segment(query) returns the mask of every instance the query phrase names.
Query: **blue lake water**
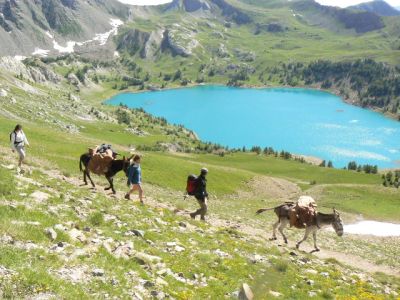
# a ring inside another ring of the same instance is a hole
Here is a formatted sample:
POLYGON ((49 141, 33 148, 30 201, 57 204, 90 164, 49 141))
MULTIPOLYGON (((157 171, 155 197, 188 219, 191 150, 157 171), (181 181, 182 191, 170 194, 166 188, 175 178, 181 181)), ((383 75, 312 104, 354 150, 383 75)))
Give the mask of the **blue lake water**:
POLYGON ((332 160, 335 167, 342 167, 354 160, 360 163, 377 165, 381 168, 400 167, 400 122, 389 119, 380 114, 344 103, 340 98, 332 94, 315 90, 297 89, 249 89, 220 86, 202 86, 198 87, 150 92, 120 94, 105 102, 114 105, 124 104, 132 108, 142 108, 153 115, 165 117, 171 123, 180 124, 195 131, 203 141, 209 141, 232 147, 270 146, 277 150, 285 150, 293 153, 319 157, 326 160, 332 160))

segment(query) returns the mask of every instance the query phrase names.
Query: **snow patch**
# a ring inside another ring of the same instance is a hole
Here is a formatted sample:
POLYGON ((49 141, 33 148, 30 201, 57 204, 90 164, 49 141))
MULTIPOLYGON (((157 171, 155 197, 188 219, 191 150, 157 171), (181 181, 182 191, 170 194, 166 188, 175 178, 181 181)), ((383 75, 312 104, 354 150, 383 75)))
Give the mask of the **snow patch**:
POLYGON ((111 35, 115 35, 118 33, 118 29, 123 23, 124 22, 119 19, 110 19, 110 24, 112 27, 112 29, 104 33, 97 33, 93 39, 81 42, 72 41, 68 41, 66 46, 64 47, 59 44, 55 41, 53 36, 53 48, 61 53, 72 53, 74 52, 74 48, 77 44, 77 46, 82 46, 84 45, 95 41, 99 43, 100 46, 104 46, 107 42, 109 38, 111 35))
POLYGON ((49 38, 54 39, 54 36, 48 31, 45 32, 45 33, 49 38))
POLYGON ((76 44, 76 42, 74 41, 68 41, 66 46, 64 47, 59 44, 54 40, 53 41, 53 45, 54 49, 59 51, 61 53, 72 53, 74 52, 74 48, 76 44))
POLYGON ((373 221, 361 221, 355 224, 345 225, 344 228, 344 232, 347 233, 363 235, 371 235, 383 237, 389 237, 396 236, 394 237, 400 236, 400 224, 389 223, 373 221))
POLYGON ((28 57, 20 55, 16 55, 15 57, 14 55, 14 59, 18 61, 22 61, 26 59, 28 57))
POLYGON ((50 51, 51 50, 46 50, 38 48, 35 48, 35 51, 31 53, 33 54, 31 55, 38 56, 44 56, 44 57, 48 55, 50 51))

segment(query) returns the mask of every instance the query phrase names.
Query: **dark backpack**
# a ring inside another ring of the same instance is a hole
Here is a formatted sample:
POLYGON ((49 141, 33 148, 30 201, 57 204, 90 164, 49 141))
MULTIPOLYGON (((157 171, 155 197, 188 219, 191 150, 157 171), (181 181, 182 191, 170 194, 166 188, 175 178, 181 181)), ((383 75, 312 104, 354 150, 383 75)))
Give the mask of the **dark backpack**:
MULTIPOLYGON (((12 141, 12 135, 15 134, 15 139, 16 137, 16 132, 14 131, 12 131, 9 136, 10 142, 12 141)), ((16 145, 19 144, 19 143, 14 140, 14 144, 16 145)))
POLYGON ((197 176, 192 174, 187 177, 187 182, 186 191, 188 195, 193 196, 195 195, 196 187, 197 189, 198 178, 197 176))

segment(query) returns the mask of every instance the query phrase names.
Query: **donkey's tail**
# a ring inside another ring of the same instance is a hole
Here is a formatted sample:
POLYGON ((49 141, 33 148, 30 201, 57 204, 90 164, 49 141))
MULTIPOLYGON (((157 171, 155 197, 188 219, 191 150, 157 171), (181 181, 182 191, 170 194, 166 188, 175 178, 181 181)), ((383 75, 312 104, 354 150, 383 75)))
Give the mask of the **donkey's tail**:
POLYGON ((83 171, 82 164, 82 155, 80 158, 79 164, 79 168, 81 172, 83 171))
POLYGON ((264 208, 257 210, 256 215, 257 213, 257 215, 262 213, 266 211, 269 211, 275 209, 275 207, 271 207, 273 208, 264 208))

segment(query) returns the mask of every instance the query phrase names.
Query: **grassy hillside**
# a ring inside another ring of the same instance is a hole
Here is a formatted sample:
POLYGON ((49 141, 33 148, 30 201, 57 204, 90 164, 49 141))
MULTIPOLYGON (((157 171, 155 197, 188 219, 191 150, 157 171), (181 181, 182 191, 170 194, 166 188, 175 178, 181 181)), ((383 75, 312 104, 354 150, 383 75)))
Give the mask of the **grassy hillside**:
POLYGON ((199 141, 191 130, 169 124, 142 111, 103 105, 104 100, 121 91, 180 86, 196 82, 225 83, 244 70, 249 74, 246 85, 280 85, 280 77, 271 71, 283 61, 308 62, 321 58, 336 60, 372 57, 380 61, 397 64, 396 33, 398 20, 384 18, 385 29, 360 35, 342 27, 335 31, 330 28, 337 20, 328 19, 322 26, 315 26, 307 16, 294 11, 290 3, 275 1, 228 1, 250 16, 254 22, 239 26, 220 17, 211 19, 175 11, 161 13, 161 9, 132 11, 135 17, 116 38, 117 44, 126 33, 135 38, 147 39, 157 27, 175 30, 174 38, 185 43, 194 32, 199 44, 188 57, 174 54, 171 47, 156 49, 150 58, 144 58, 141 49, 132 54, 121 50, 120 58, 110 62, 86 59, 72 55, 58 58, 29 59, 23 63, 0 57, 0 195, 0 298, 13 299, 27 298, 98 299, 210 299, 237 298, 241 286, 247 282, 258 299, 309 299, 397 299, 400 292, 398 251, 400 239, 346 234, 340 238, 329 230, 321 230, 317 236, 322 252, 311 255, 312 241, 305 242, 299 252, 294 243, 302 238, 303 231, 288 229, 289 245, 282 245, 282 240, 270 241, 271 226, 276 220, 272 212, 256 216, 255 211, 262 207, 272 207, 286 201, 295 200, 301 195, 312 195, 317 201, 319 211, 330 213, 333 207, 339 210, 345 225, 361 219, 400 222, 398 211, 400 195, 399 189, 382 187, 381 176, 328 168, 252 153, 234 152, 199 141), (131 155, 131 148, 143 155, 142 164, 146 206, 122 199, 127 188, 125 176, 121 173, 115 177, 116 197, 103 192, 106 179, 92 176, 98 186, 95 190, 83 185, 77 159, 88 147, 108 142, 123 156, 131 155), (187 175, 198 172, 202 166, 208 167, 209 213, 207 223, 189 219, 188 214, 198 207, 195 199, 182 199, 187 175), (9 133, 17 123, 21 123, 30 141, 25 174, 16 174, 16 158, 9 148, 9 133), (279 23, 283 31, 271 32, 270 23, 279 23))
MULTIPOLYGON (((3 298, 17 298, 29 295, 62 297, 68 299, 114 296, 124 298, 139 295, 144 298, 169 296, 180 299, 220 298, 227 295, 233 296, 244 281, 250 285, 258 299, 268 299, 274 293, 279 293, 285 298, 303 299, 315 294, 320 298, 376 297, 391 298, 395 294, 384 294, 389 288, 390 292, 400 289, 392 278, 381 275, 377 277, 368 275, 368 284, 362 272, 339 264, 334 260, 322 261, 301 251, 294 260, 290 248, 276 246, 257 235, 243 233, 222 223, 229 220, 244 226, 252 226, 255 232, 266 226, 261 218, 253 219, 256 208, 288 199, 271 197, 268 191, 262 190, 251 182, 261 176, 279 177, 288 187, 298 184, 312 193, 322 182, 321 208, 332 205, 350 214, 363 213, 367 217, 400 221, 393 212, 397 205, 398 191, 378 187, 380 177, 317 167, 296 162, 248 154, 234 154, 223 157, 200 154, 172 154, 157 152, 144 152, 143 167, 147 206, 139 207, 122 199, 122 192, 126 189, 124 175, 117 176, 117 188, 120 192, 116 198, 105 197, 100 189, 95 193, 85 187, 79 187, 78 155, 91 145, 106 142, 112 143, 122 153, 128 154, 128 144, 147 144, 166 137, 157 135, 157 131, 146 137, 128 137, 123 132, 125 126, 101 122, 85 123, 85 129, 78 134, 65 132, 30 121, 25 121, 25 131, 31 142, 28 162, 30 171, 24 176, 14 176, 14 171, 7 168, 13 161, 7 146, 7 135, 1 137, 0 185, 1 213, 0 231, 2 238, 0 245, 2 273, 0 283, 3 298), (186 174, 196 172, 203 164, 209 168, 209 189, 211 194, 210 225, 188 220, 186 213, 176 215, 165 208, 171 206, 186 210, 195 208, 195 202, 181 200, 186 174), (46 233, 46 228, 53 228, 58 236, 52 241, 46 233), (144 238, 136 237, 133 229, 143 231, 144 238), (353 199, 359 199, 355 206, 348 203, 353 199), (317 186, 308 185, 311 180, 317 180, 317 186), (303 261, 307 261, 307 269, 303 269, 303 261)), ((369 261, 379 260, 369 253, 372 246, 379 255, 386 249, 383 265, 396 265, 392 258, 396 253, 371 242, 353 250, 369 261)), ((5 132, 14 125, 14 120, 1 117, 0 122, 1 131, 5 132)), ((348 236, 346 250, 354 255, 352 248, 363 240, 348 236)), ((323 236, 331 244, 333 239, 341 246, 340 241, 327 231, 323 236)), ((301 232, 290 232, 290 238, 295 240, 300 237, 301 232)), ((94 181, 104 184, 104 180, 96 177, 94 181)))

